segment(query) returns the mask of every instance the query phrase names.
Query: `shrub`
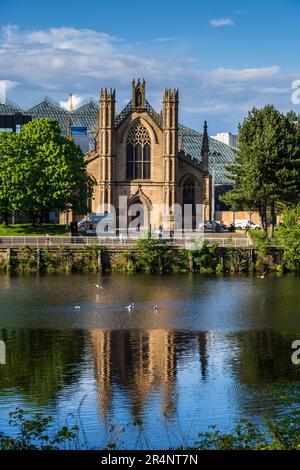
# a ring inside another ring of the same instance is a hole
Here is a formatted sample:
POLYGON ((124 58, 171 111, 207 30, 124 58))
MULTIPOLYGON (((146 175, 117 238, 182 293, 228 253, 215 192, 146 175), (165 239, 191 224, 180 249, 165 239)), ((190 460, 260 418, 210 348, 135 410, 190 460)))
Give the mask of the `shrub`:
POLYGON ((52 416, 46 417, 38 413, 33 415, 32 415, 21 409, 17 408, 14 412, 10 413, 10 420, 9 424, 14 427, 17 427, 18 431, 16 437, 11 437, 1 432, 0 435, 0 450, 60 450, 66 448, 66 446, 70 449, 77 435, 78 427, 74 426, 70 428, 64 427, 55 432, 49 432, 49 428, 53 420, 52 416))
POLYGON ((24 271, 36 271, 37 269, 37 254, 35 250, 28 246, 24 246, 19 250, 14 260, 13 259, 13 264, 16 266, 17 270, 24 271))
POLYGON ((227 271, 234 272, 242 272, 247 271, 248 267, 249 255, 248 250, 239 249, 233 248, 229 248, 226 250, 225 259, 225 267, 227 271))
POLYGON ((219 262, 219 245, 216 243, 209 247, 208 241, 204 241, 203 245, 199 248, 194 250, 190 250, 190 254, 192 257, 194 265, 198 271, 202 272, 209 271, 215 271, 217 266, 219 262))
POLYGON ((277 228, 275 235, 275 239, 280 247, 283 248, 282 265, 283 268, 292 271, 300 272, 300 203, 298 205, 290 208, 286 208, 283 213, 283 224, 277 228))

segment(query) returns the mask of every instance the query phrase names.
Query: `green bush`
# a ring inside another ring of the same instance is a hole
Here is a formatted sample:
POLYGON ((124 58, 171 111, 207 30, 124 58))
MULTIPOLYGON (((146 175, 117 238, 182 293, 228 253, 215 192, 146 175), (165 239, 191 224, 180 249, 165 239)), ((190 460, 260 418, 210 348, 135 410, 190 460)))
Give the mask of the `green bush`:
POLYGON ((120 272, 135 272, 136 270, 136 266, 134 260, 134 256, 132 252, 128 251, 127 251, 123 253, 113 253, 111 256, 111 268, 113 271, 120 272))
POLYGON ((238 273, 244 272, 248 270, 249 254, 248 250, 232 248, 228 248, 226 251, 225 256, 225 269, 230 272, 240 272, 238 273))
POLYGON ((37 251, 28 246, 24 246, 19 250, 16 256, 13 260, 13 263, 19 271, 36 271, 37 269, 37 251))
POLYGON ((0 431, 0 450, 62 450, 66 448, 71 449, 78 432, 78 428, 76 425, 69 428, 65 426, 55 432, 49 430, 53 419, 51 416, 46 417, 38 413, 33 415, 21 409, 17 408, 14 412, 10 413, 10 419, 9 424, 19 430, 15 437, 11 437, 0 431))
POLYGON ((203 245, 199 248, 192 250, 189 252, 193 260, 193 263, 196 270, 201 272, 216 271, 217 266, 219 263, 219 245, 216 243, 211 246, 210 247, 208 241, 204 241, 203 245))
POLYGON ((296 206, 291 207, 285 209, 283 213, 283 221, 282 225, 277 228, 275 234, 275 239, 278 245, 283 249, 282 264, 283 269, 298 272, 300 272, 300 203, 296 206))

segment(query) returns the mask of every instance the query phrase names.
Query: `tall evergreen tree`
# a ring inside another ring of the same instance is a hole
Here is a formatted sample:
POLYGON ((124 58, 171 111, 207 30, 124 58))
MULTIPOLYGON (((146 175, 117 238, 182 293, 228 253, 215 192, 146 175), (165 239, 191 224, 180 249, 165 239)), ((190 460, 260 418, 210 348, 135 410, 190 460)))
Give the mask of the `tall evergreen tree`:
POLYGON ((283 115, 270 104, 261 109, 253 108, 239 127, 238 149, 234 163, 227 168, 229 175, 236 182, 235 188, 222 197, 225 202, 232 207, 237 205, 242 208, 247 209, 257 210, 260 216, 262 229, 267 231, 267 220, 270 216, 271 224, 271 235, 273 235, 276 218, 276 211, 280 203, 295 201, 299 197, 300 189, 300 161, 299 136, 296 124, 290 117, 283 115))

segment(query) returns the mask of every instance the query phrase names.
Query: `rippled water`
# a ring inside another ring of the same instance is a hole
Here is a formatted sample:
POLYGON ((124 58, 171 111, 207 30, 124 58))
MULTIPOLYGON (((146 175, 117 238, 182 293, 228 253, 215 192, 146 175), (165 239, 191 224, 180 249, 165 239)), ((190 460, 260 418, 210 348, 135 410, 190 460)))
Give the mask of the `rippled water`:
MULTIPOLYGON (((269 393, 281 383, 299 386, 299 373, 291 361, 291 342, 300 338, 300 299, 299 278, 293 276, 260 278, 241 276, 218 277, 186 274, 182 275, 73 275, 0 277, 0 339, 5 341, 7 349, 7 365, 0 365, 0 430, 12 432, 8 422, 8 412, 18 407, 54 415, 56 425, 78 422, 78 410, 80 406, 81 421, 89 447, 101 447, 113 438, 121 448, 166 448, 186 443, 191 444, 198 432, 206 430, 210 424, 216 424, 222 429, 230 429, 236 419, 246 416, 260 423, 272 413, 281 411, 285 406, 269 393), (124 307, 134 300, 136 309, 129 313, 124 307), (118 425, 111 438, 110 428, 112 424, 118 425), (95 288, 96 281, 103 285, 103 290, 95 288), (157 312, 151 308, 155 303, 160 307, 157 312), (134 425, 137 421, 142 423, 142 428, 134 425)), ((82 448, 86 445, 81 432, 82 448)))

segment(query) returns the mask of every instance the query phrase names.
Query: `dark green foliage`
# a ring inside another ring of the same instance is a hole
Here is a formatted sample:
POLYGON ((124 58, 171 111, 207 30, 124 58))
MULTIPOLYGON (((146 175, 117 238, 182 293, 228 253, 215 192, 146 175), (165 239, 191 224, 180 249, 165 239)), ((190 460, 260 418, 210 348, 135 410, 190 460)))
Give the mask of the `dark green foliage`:
POLYGON ((300 271, 300 226, 296 224, 291 226, 280 226, 276 232, 277 248, 272 245, 266 236, 260 235, 254 239, 253 250, 233 247, 220 248, 218 244, 210 245, 206 242, 200 247, 190 250, 182 249, 160 241, 147 238, 139 240, 137 248, 130 251, 113 251, 107 250, 109 256, 99 265, 100 248, 96 245, 73 248, 61 246, 56 247, 48 246, 37 249, 29 246, 25 246, 18 250, 12 250, 11 264, 3 257, 0 261, 0 272, 87 272, 96 272, 101 269, 123 272, 156 272, 160 273, 181 272, 207 272, 211 273, 263 271, 274 270, 279 271, 283 268, 288 271, 300 271))
POLYGON ((283 213, 283 223, 277 229, 275 233, 276 243, 283 249, 282 264, 284 269, 292 271, 300 272, 300 205, 296 205, 285 209, 283 213))
POLYGON ((192 257, 195 270, 202 272, 209 271, 215 271, 219 262, 219 245, 216 243, 210 246, 206 240, 201 247, 197 249, 189 251, 192 257))
POLYGON ((16 256, 13 260, 13 265, 17 271, 25 271, 32 272, 37 271, 37 251, 28 246, 24 246, 19 250, 16 256))
POLYGON ((49 272, 96 272, 98 268, 98 250, 96 246, 89 247, 85 247, 81 250, 73 250, 62 247, 56 250, 44 249, 41 252, 41 270, 49 272))
POLYGON ((116 253, 111 255, 111 269, 115 271, 124 272, 185 272, 189 270, 189 255, 187 250, 178 250, 160 240, 157 240, 147 236, 148 237, 139 239, 137 243, 137 250, 131 251, 127 251, 123 253, 116 253))
POLYGON ((280 404, 284 404, 287 410, 282 414, 272 415, 260 426, 246 419, 240 420, 233 430, 229 433, 222 433, 214 426, 210 427, 210 432, 199 434, 199 440, 196 444, 196 448, 200 450, 300 450, 300 424, 299 391, 293 387, 288 388, 284 385, 276 390, 278 391, 271 391, 270 396, 277 399, 280 404))
POLYGON ((209 432, 203 434, 199 434, 199 441, 196 442, 196 448, 199 450, 299 450, 300 446, 299 421, 298 413, 292 413, 291 415, 277 420, 267 422, 264 429, 246 419, 242 419, 230 433, 221 433, 215 426, 211 427, 209 432))
POLYGON ((233 272, 240 272, 238 273, 244 272, 248 270, 249 254, 248 250, 238 249, 233 248, 229 248, 226 250, 225 259, 225 267, 226 271, 233 272))
POLYGON ((67 272, 97 272, 99 267, 98 264, 99 248, 96 246, 86 246, 80 249, 71 249, 63 247, 53 248, 47 247, 39 250, 39 256, 37 249, 28 246, 24 246, 14 253, 11 260, 11 264, 6 260, 0 260, 0 272, 6 272, 10 271, 17 272, 67 272))
POLYGON ((271 250, 272 244, 266 233, 262 232, 263 233, 252 231, 251 234, 254 244, 256 258, 255 263, 256 270, 262 272, 268 271, 271 268, 273 268, 273 259, 271 254, 271 250))
POLYGON ((134 263, 137 271, 154 272, 169 272, 186 270, 187 266, 187 255, 185 251, 179 254, 168 244, 160 240, 156 240, 148 236, 149 237, 139 239, 137 243, 137 250, 134 256, 134 263))
POLYGON ((32 415, 21 409, 17 408, 15 412, 10 413, 10 424, 18 429, 17 437, 10 437, 1 432, 0 433, 0 450, 54 450, 71 449, 73 443, 78 431, 78 427, 76 426, 69 428, 65 426, 55 432, 49 430, 50 426, 53 420, 51 416, 46 417, 39 413, 32 415))
POLYGON ((111 263, 110 261, 112 271, 121 272, 136 272, 136 266, 134 260, 134 254, 130 251, 126 251, 123 253, 113 253, 111 256, 111 263))
POLYGON ((272 227, 275 222, 275 214, 278 204, 295 200, 299 197, 300 184, 299 159, 300 155, 299 144, 299 136, 295 123, 278 111, 270 104, 261 109, 253 108, 239 128, 239 146, 234 164, 227 168, 231 178, 235 180, 236 188, 225 195, 222 199, 235 210, 241 208, 259 211, 262 227, 265 232, 267 228, 267 217, 270 216, 272 227))

